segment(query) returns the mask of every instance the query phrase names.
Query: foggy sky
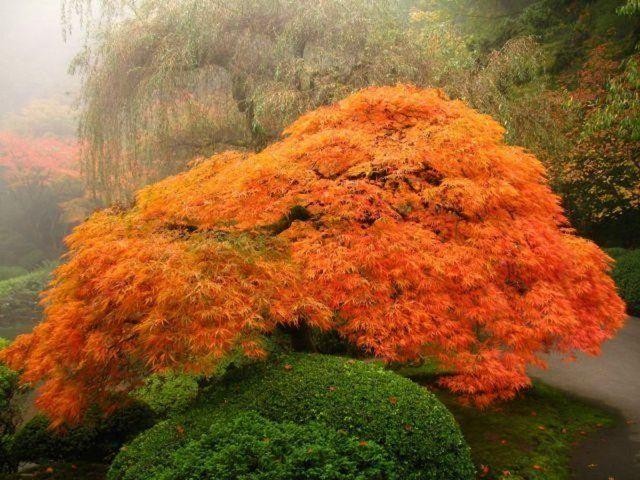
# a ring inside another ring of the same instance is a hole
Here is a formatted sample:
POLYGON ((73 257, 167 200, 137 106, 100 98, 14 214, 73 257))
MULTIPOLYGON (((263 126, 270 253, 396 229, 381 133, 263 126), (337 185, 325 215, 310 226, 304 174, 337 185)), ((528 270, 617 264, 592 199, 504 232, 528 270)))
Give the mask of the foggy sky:
POLYGON ((70 99, 75 99, 78 81, 67 74, 69 62, 79 49, 80 40, 78 34, 68 43, 64 42, 62 37, 60 0, 0 0, 0 116, 19 109, 31 99, 38 98, 46 98, 56 95, 64 95, 70 99))

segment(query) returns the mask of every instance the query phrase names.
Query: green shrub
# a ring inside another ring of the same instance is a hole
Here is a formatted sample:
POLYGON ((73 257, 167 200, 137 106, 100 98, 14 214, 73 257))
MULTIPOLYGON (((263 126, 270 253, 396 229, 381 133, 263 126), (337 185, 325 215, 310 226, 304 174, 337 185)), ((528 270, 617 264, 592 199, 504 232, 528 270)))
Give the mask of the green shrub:
POLYGON ((7 280, 16 277, 24 275, 28 273, 26 269, 22 267, 18 266, 0 266, 0 281, 7 280))
POLYGON ((245 480, 288 480, 292 479, 343 480, 390 480, 396 478, 394 462, 382 447, 372 442, 364 442, 318 423, 300 425, 290 422, 281 423, 270 421, 254 412, 244 412, 237 415, 216 418, 204 434, 196 438, 191 438, 175 450, 165 451, 166 461, 161 465, 150 465, 134 462, 128 463, 131 457, 119 456, 111 467, 108 478, 116 480, 145 480, 150 478, 180 480, 207 478, 219 480, 235 480, 241 478, 245 480))
POLYGON ((613 248, 609 248, 605 249, 606 253, 611 257, 616 260, 629 253, 629 250, 626 249, 621 247, 611 247, 613 248))
POLYGON ((52 266, 47 266, 38 270, 16 277, 6 280, 0 281, 0 325, 12 325, 19 324, 34 323, 40 319, 41 313, 41 308, 39 304, 39 297, 40 293, 45 287, 48 281, 52 266))
POLYGON ((46 417, 39 415, 30 420, 17 431, 12 439, 11 454, 14 459, 21 462, 33 462, 38 463, 59 460, 103 461, 112 459, 114 455, 122 445, 133 438, 142 431, 152 426, 155 418, 149 408, 142 404, 133 404, 122 409, 106 419, 88 420, 81 426, 64 429, 59 431, 50 429, 50 422, 46 417))
POLYGON ((15 415, 15 408, 12 402, 18 390, 18 383, 19 377, 17 373, 6 366, 0 363, 0 436, 7 433, 12 433, 13 420, 15 415))
POLYGON ((121 478, 130 465, 139 471, 168 465, 165 452, 178 450, 193 440, 208 432, 216 419, 231 415, 235 412, 253 410, 271 421, 304 424, 319 422, 332 430, 345 433, 362 441, 373 442, 384 448, 396 464, 399 478, 410 480, 426 479, 439 480, 469 479, 474 476, 468 448, 453 417, 430 392, 416 384, 376 364, 317 354, 291 354, 274 357, 271 361, 232 370, 201 393, 201 399, 185 413, 173 416, 144 433, 119 453, 110 478, 121 478))
POLYGON ((29 269, 34 269, 43 263, 47 261, 48 258, 51 258, 45 252, 39 249, 35 248, 30 250, 22 255, 18 259, 18 264, 24 266, 29 269))
MULTIPOLYGON (((14 431, 18 418, 19 411, 16 404, 15 399, 19 389, 18 383, 19 377, 17 373, 0 363, 0 472, 5 472, 13 470, 16 465, 9 454, 11 439, 11 435, 14 431)), ((6 340, 0 337, 0 351, 10 343, 6 340)))
POLYGON ((167 374, 159 374, 153 375, 147 379, 144 386, 133 392, 133 396, 138 400, 148 405, 151 410, 158 415, 163 416, 167 414, 184 410, 188 405, 194 401, 197 396, 199 388, 198 377, 191 375, 176 373, 169 373, 167 374))
POLYGON ((628 311, 631 315, 640 315, 640 249, 635 250, 628 250, 624 253, 617 256, 612 275, 617 285, 619 293, 626 303, 628 311))

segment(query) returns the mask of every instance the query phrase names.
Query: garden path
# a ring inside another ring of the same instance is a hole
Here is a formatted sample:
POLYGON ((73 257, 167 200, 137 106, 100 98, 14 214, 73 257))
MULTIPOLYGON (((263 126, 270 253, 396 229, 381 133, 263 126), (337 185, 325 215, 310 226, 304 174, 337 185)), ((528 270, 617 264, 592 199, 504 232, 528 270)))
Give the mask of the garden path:
POLYGON ((640 319, 630 317, 625 326, 614 339, 604 344, 601 356, 593 357, 579 354, 577 362, 566 362, 556 355, 549 356, 549 367, 546 371, 532 370, 531 374, 549 384, 599 403, 619 411, 625 420, 621 426, 602 430, 579 446, 574 453, 572 464, 576 480, 640 480, 640 319))

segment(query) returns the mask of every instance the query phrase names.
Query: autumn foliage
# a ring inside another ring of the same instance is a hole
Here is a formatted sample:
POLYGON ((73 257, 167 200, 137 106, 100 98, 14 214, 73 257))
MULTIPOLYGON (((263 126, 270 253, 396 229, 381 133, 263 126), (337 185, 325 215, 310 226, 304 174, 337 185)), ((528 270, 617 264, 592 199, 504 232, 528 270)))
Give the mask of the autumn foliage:
POLYGON ((608 274, 611 260, 594 244, 571 234, 557 199, 547 185, 544 168, 532 154, 503 142, 504 130, 496 122, 437 91, 401 86, 366 89, 335 105, 308 113, 292 124, 281 141, 254 155, 234 152, 217 155, 190 170, 141 190, 132 210, 112 209, 96 213, 67 239, 69 253, 46 295, 46 320, 29 335, 21 336, 2 356, 12 367, 23 369, 23 381, 42 384, 38 404, 56 421, 77 421, 91 404, 110 410, 149 373, 171 369, 211 372, 222 358, 236 350, 253 357, 264 356, 263 337, 279 327, 304 325, 335 331, 364 350, 390 361, 408 361, 433 356, 453 373, 442 381, 448 388, 481 404, 510 397, 530 383, 525 367, 542 363, 539 354, 554 349, 569 354, 576 349, 592 353, 622 325, 625 309, 608 274))
POLYGON ((21 180, 26 176, 36 173, 49 175, 52 179, 62 177, 79 178, 79 149, 76 141, 52 137, 27 137, 9 132, 0 132, 0 177, 10 184, 21 180))

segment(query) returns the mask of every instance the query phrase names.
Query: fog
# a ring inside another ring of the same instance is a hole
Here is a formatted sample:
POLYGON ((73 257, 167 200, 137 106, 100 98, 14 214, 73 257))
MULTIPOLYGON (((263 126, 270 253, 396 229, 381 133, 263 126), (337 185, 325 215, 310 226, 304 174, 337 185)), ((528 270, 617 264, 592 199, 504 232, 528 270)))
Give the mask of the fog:
POLYGON ((68 74, 68 64, 78 50, 79 36, 72 37, 66 44, 62 37, 60 0, 0 0, 0 116, 19 109, 32 99, 55 96, 63 96, 71 101, 75 96, 77 80, 68 74))

